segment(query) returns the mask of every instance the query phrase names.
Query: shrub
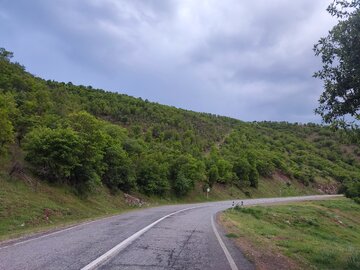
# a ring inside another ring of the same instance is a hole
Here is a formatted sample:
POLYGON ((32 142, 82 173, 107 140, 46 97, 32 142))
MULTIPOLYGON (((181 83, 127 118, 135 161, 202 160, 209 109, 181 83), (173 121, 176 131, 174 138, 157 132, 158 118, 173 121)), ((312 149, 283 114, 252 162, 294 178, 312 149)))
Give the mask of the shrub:
POLYGON ((246 185, 250 183, 250 179, 249 177, 251 169, 252 169, 251 166, 247 160, 248 159, 242 158, 238 158, 234 163, 233 168, 234 172, 237 176, 239 180, 239 184, 242 185, 246 185))
POLYGON ((139 161, 139 165, 137 169, 137 182, 140 188, 145 194, 152 195, 158 195, 163 196, 170 188, 170 186, 167 178, 168 172, 167 164, 159 162, 151 155, 149 155, 144 157, 139 161))
POLYGON ((170 175, 172 182, 172 186, 174 191, 177 196, 183 196, 193 189, 196 181, 200 181, 204 179, 205 170, 205 166, 203 162, 196 159, 190 155, 181 155, 175 159, 172 164, 170 170, 170 175))
POLYGON ((61 129, 37 128, 28 133, 25 139, 26 160, 35 167, 36 172, 41 176, 52 182, 69 182, 74 175, 75 168, 80 166, 81 162, 80 158, 81 154, 84 150, 81 139, 76 132, 69 128, 61 129))
POLYGON ((105 151, 104 160, 106 164, 106 168, 103 175, 102 179, 103 183, 107 185, 112 191, 116 192, 117 190, 121 190, 127 192, 136 187, 135 171, 129 158, 126 152, 122 149, 121 145, 110 145, 105 151))
POLYGON ((356 180, 354 180, 352 181, 347 182, 344 184, 345 188, 345 196, 349 198, 353 198, 356 202, 360 203, 360 181, 356 180))

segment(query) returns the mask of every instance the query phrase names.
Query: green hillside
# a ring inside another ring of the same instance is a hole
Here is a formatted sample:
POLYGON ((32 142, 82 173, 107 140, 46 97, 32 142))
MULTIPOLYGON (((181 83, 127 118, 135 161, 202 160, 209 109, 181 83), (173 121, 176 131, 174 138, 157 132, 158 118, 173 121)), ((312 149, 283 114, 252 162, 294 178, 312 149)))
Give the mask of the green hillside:
POLYGON ((111 196, 101 204, 112 210, 122 208, 118 193, 126 192, 153 201, 198 201, 205 200, 204 192, 209 186, 213 195, 210 199, 225 199, 233 197, 282 196, 301 194, 346 192, 350 197, 356 195, 360 176, 360 149, 355 139, 342 130, 334 131, 328 127, 312 124, 261 122, 249 123, 227 117, 185 110, 159 104, 121 94, 94 89, 90 86, 78 86, 71 84, 44 80, 28 73, 22 65, 11 61, 12 53, 1 48, 0 53, 0 167, 1 188, 0 193, 0 216, 8 218, 16 216, 12 206, 16 197, 10 196, 16 192, 28 203, 36 201, 36 208, 39 213, 52 198, 40 192, 27 196, 34 186, 40 185, 51 193, 68 198, 63 201, 79 200, 75 205, 95 198, 111 196), (16 190, 20 182, 32 188, 16 190), (43 202, 33 198, 47 197, 43 202))
POLYGON ((24 67, 11 61, 12 53, 1 48, 0 56, 0 235, 9 235, 35 228, 115 213, 130 208, 124 200, 123 192, 127 192, 152 204, 226 199, 249 197, 286 196, 306 194, 346 192, 349 196, 356 196, 360 171, 360 150, 355 138, 340 130, 334 131, 328 127, 312 124, 261 122, 248 123, 227 117, 189 111, 159 104, 121 94, 113 93, 89 87, 43 80, 26 72, 24 67), (211 187, 210 197, 206 198, 205 189, 211 187))
POLYGON ((333 132, 330 128, 312 124, 297 124, 266 122, 246 123, 235 119, 204 113, 199 113, 175 108, 124 95, 72 84, 44 80, 29 74, 21 64, 11 62, 12 53, 2 49, 0 60, 0 77, 1 149, 3 157, 7 156, 12 162, 10 170, 23 170, 49 182, 64 184, 72 187, 80 195, 88 194, 98 185, 104 184, 114 192, 120 190, 129 192, 136 191, 149 195, 164 197, 172 195, 185 196, 192 191, 197 183, 201 183, 204 187, 212 186, 216 183, 229 184, 245 189, 256 189, 260 179, 278 175, 290 185, 292 179, 306 185, 320 186, 329 182, 342 184, 358 179, 360 174, 359 147, 342 131, 333 132), (21 156, 26 156, 23 163, 21 156))

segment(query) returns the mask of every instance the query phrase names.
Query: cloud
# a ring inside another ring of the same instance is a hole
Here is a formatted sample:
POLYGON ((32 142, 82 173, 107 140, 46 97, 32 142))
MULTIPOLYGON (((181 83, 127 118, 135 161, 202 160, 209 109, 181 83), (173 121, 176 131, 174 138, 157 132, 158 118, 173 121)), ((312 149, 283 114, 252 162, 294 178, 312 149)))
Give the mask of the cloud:
POLYGON ((311 77, 313 72, 319 68, 320 60, 313 56, 312 46, 321 37, 336 23, 326 12, 327 0, 315 1, 311 0, 295 1, 275 0, 270 2, 263 0, 246 1, 228 0, 223 1, 209 0, 205 1, 177 0, 161 1, 137 0, 131 1, 109 0, 61 0, 53 1, 37 0, 31 1, 21 0, 15 1, 3 0, 0 15, 0 32, 6 48, 15 52, 16 59, 27 67, 29 71, 45 78, 84 84, 141 97, 154 101, 198 111, 204 111, 249 120, 319 121, 319 117, 313 115, 322 84, 311 77))

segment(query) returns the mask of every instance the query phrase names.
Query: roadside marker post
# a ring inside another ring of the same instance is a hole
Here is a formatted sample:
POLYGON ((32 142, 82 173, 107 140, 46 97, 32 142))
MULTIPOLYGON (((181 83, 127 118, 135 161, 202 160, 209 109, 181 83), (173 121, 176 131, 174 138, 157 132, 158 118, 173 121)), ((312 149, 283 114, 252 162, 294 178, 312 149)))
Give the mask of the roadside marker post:
POLYGON ((210 190, 209 186, 206 191, 207 191, 207 198, 208 200, 208 195, 210 191, 210 190))

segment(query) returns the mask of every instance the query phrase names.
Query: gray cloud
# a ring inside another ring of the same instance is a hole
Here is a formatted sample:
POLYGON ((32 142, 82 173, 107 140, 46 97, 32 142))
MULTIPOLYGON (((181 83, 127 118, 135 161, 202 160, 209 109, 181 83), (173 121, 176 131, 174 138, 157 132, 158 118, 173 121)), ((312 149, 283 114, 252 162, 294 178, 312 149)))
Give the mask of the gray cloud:
POLYGON ((211 0, 205 1, 177 0, 164 1, 148 0, 125 1, 115 0, 65 0, 51 1, 1 0, 0 31, 4 47, 15 52, 16 60, 24 64, 30 72, 45 78, 84 84, 141 97, 162 103, 199 111, 204 111, 249 120, 320 121, 313 113, 322 85, 311 77, 313 72, 319 68, 321 61, 313 56, 312 45, 336 23, 325 10, 329 0, 315 1, 311 0, 295 1, 285 0, 267 1, 263 0, 245 1, 228 0, 222 1, 211 0))

